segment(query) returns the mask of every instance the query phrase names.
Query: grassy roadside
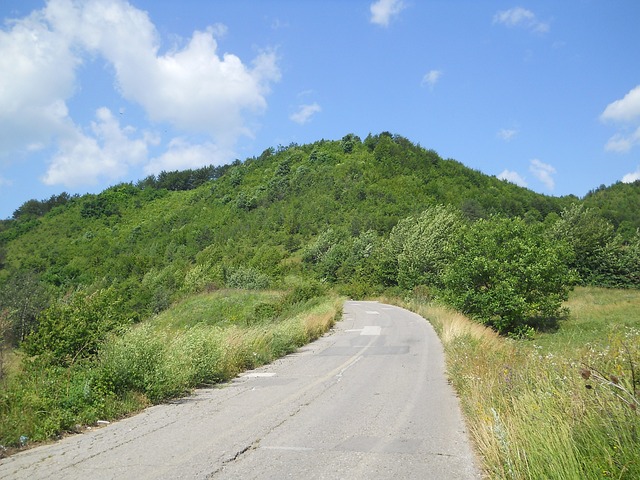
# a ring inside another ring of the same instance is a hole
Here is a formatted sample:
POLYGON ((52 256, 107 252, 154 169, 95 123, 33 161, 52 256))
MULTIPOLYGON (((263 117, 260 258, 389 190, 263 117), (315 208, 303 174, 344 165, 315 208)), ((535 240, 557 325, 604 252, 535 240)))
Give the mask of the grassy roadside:
POLYGON ((113 420, 134 413, 147 406, 186 394, 195 387, 226 381, 243 371, 272 361, 319 337, 332 326, 341 313, 342 299, 331 296, 299 300, 289 292, 224 291, 193 296, 154 318, 110 339, 95 359, 79 362, 67 368, 40 365, 36 362, 25 362, 22 368, 3 380, 0 386, 0 458, 17 447, 57 438, 62 434, 79 430, 100 420, 113 420))
POLYGON ((446 351, 448 374, 460 397, 471 435, 483 461, 486 475, 493 479, 640 479, 640 291, 590 288, 578 288, 572 294, 567 304, 572 313, 556 332, 538 334, 533 341, 516 341, 498 337, 491 331, 446 308, 415 303, 407 306, 431 321, 441 337, 446 351))

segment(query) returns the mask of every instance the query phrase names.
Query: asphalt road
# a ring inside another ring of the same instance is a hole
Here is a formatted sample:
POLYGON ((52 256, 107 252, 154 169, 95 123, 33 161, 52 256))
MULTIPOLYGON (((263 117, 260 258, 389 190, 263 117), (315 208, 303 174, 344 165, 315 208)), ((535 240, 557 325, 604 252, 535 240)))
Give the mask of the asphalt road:
POLYGON ((0 479, 275 479, 465 479, 480 478, 463 424, 457 400, 445 377, 442 348, 432 327, 422 318, 408 311, 379 303, 350 301, 345 304, 344 317, 329 334, 295 353, 259 369, 251 371, 219 388, 203 389, 184 399, 150 408, 133 417, 43 446, 19 453, 0 462, 0 479))

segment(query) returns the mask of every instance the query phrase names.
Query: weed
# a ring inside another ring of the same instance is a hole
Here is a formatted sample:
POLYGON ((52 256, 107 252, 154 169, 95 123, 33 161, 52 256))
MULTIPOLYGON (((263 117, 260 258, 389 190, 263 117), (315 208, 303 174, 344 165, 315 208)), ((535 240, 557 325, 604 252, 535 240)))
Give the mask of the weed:
POLYGON ((0 445, 7 447, 21 447, 20 438, 28 438, 28 444, 54 438, 66 432, 78 431, 78 425, 95 423, 99 419, 115 419, 155 403, 159 403, 184 394, 196 387, 226 381, 243 371, 269 362, 296 349, 319 336, 333 325, 342 300, 330 297, 290 303, 290 296, 282 292, 217 291, 211 294, 199 294, 169 309, 151 320, 109 337, 95 358, 78 360, 67 367, 35 361, 25 362, 22 370, 5 378, 0 398, 0 445))
POLYGON ((448 374, 460 398, 469 429, 488 476, 499 479, 570 479, 605 478, 630 479, 640 478, 640 413, 638 406, 640 351, 640 292, 586 288, 577 288, 567 303, 573 314, 553 333, 537 333, 532 340, 522 341, 497 336, 491 331, 455 312, 433 304, 406 304, 432 322, 445 347, 448 374))

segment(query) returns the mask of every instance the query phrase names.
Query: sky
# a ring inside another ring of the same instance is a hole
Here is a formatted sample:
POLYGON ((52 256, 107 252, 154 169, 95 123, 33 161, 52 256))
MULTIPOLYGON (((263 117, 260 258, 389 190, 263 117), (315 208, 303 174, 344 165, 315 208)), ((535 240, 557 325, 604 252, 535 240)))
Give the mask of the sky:
POLYGON ((135 182, 153 174, 232 162, 260 155, 266 148, 325 139, 338 140, 350 132, 362 137, 388 131, 480 171, 548 195, 583 195, 600 186, 640 179, 640 2, 636 0, 512 0, 329 0, 319 1, 273 0, 0 0, 0 219, 7 219, 28 199, 43 200, 63 192, 74 194, 96 193, 121 182, 135 182))

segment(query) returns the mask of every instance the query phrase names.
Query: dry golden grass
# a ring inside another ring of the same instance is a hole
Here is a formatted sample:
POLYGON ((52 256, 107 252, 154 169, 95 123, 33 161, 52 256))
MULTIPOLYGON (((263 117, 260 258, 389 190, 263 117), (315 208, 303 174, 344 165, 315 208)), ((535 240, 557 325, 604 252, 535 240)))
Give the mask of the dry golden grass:
POLYGON ((567 303, 572 312, 568 320, 562 322, 557 332, 540 334, 532 341, 517 341, 505 338, 451 310, 438 305, 417 303, 403 305, 430 320, 439 335, 445 348, 448 375, 461 400, 469 431, 488 477, 500 479, 531 479, 640 478, 640 451, 637 447, 637 433, 640 429, 640 408, 634 408, 640 384, 633 386, 633 378, 640 375, 640 292, 636 291, 578 288, 567 303), (604 375, 599 381, 593 371, 588 382, 581 373, 585 364, 591 365, 604 375))

